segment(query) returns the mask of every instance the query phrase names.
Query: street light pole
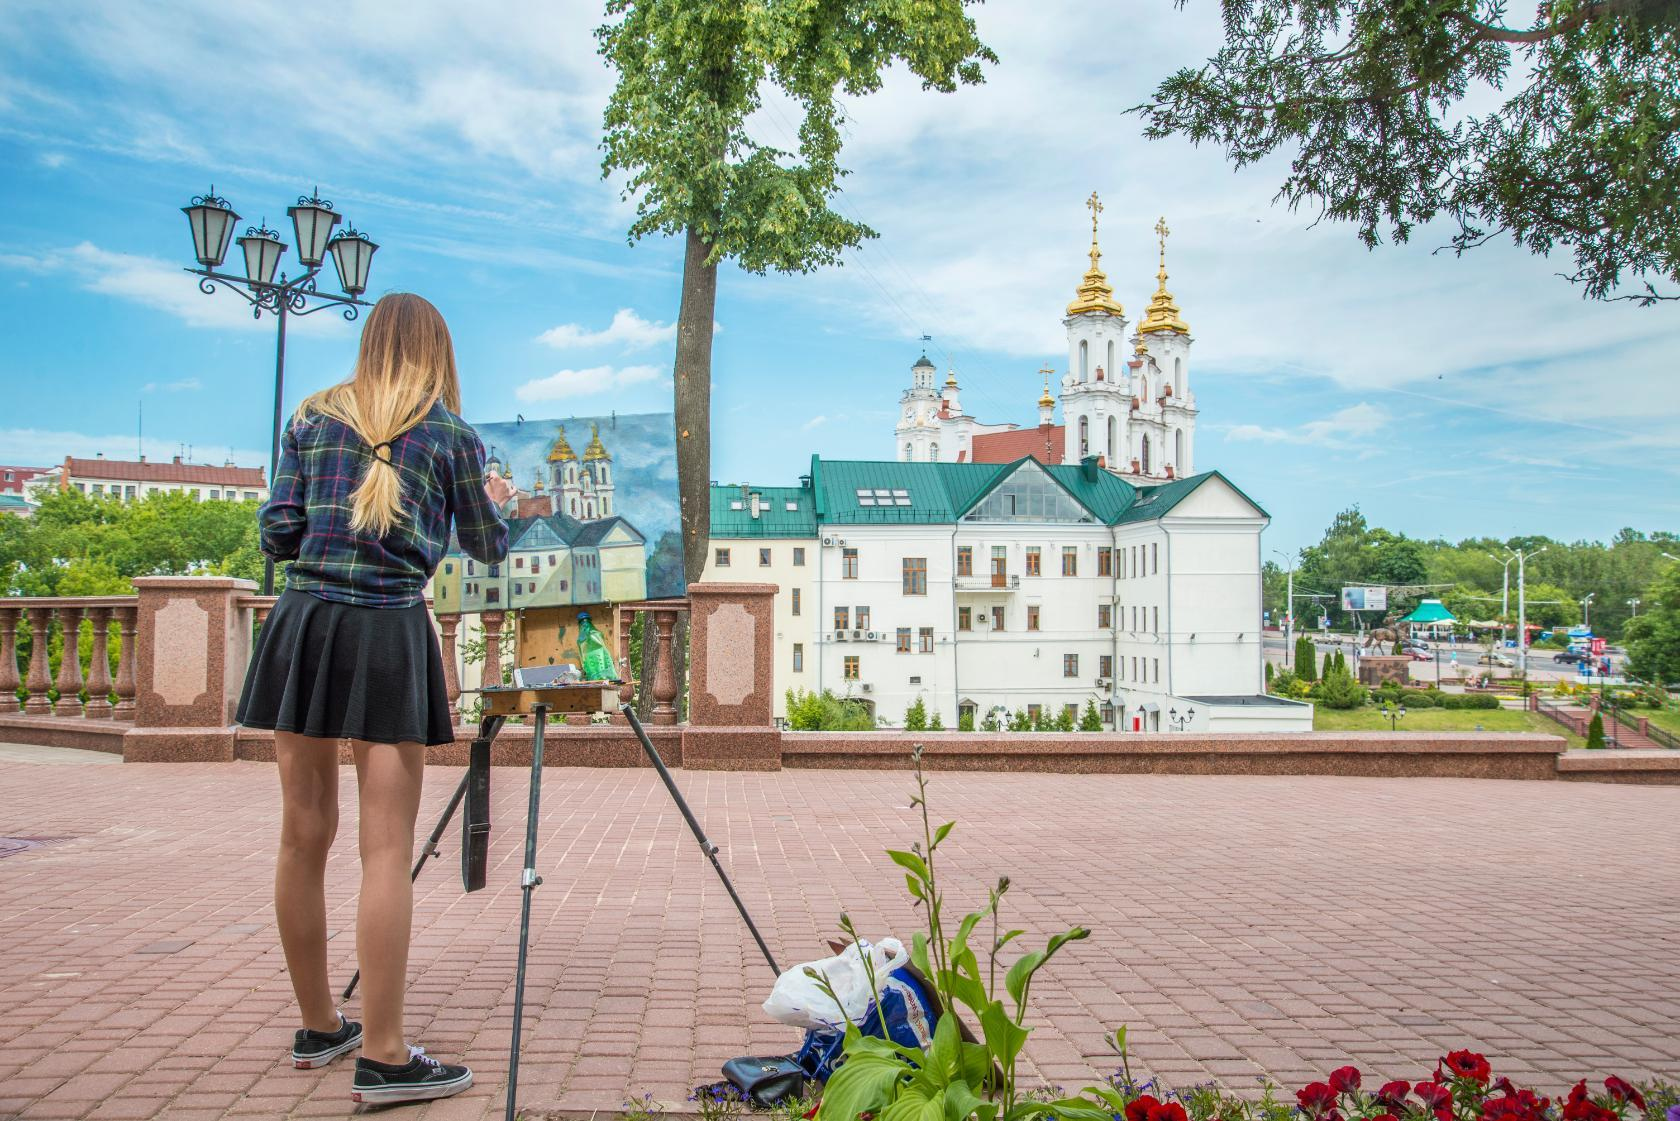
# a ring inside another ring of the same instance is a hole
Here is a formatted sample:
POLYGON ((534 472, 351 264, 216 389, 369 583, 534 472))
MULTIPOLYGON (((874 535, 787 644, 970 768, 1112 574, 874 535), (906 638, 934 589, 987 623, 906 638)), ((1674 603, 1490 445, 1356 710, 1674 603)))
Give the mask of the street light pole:
POLYGON ((1506 559, 1501 562, 1500 558, 1491 553, 1487 553, 1491 558, 1502 564, 1502 603, 1500 627, 1502 641, 1509 614, 1509 566, 1513 558, 1506 559))
POLYGON ((1636 597, 1626 601, 1630 609, 1632 618, 1637 618, 1637 609, 1642 601, 1640 598, 1636 597))
POLYGON ((1590 630, 1590 604, 1597 593, 1590 593, 1582 599, 1583 613, 1583 625, 1590 630))
POLYGON ((1526 627, 1526 592, 1525 575, 1526 561, 1546 551, 1547 546, 1543 546, 1539 549, 1527 552, 1506 548, 1518 565, 1519 630, 1518 641, 1518 660, 1519 672, 1526 683, 1527 677, 1527 661, 1528 645, 1526 627))
MULTIPOLYGON (((200 277, 199 290, 211 295, 219 285, 236 293, 251 305, 253 318, 260 319, 265 311, 277 317, 274 413, 268 486, 276 485, 283 425, 285 342, 288 317, 308 315, 327 307, 340 307, 346 321, 357 320, 360 308, 372 304, 359 298, 366 292, 372 257, 378 246, 352 226, 333 234, 342 216, 316 194, 301 197, 287 210, 294 224, 298 256, 305 272, 290 281, 283 272, 274 280, 280 259, 288 247, 265 222, 237 239, 245 259, 245 277, 220 272, 240 216, 212 189, 206 195, 194 197, 183 212, 189 220, 198 267, 185 270, 200 277), (317 290, 316 278, 328 254, 332 257, 344 296, 317 290)), ((265 556, 263 595, 274 594, 274 562, 265 556)))
POLYGON ((1293 608, 1293 578, 1295 562, 1294 557, 1284 553, 1280 550, 1274 549, 1272 551, 1287 560, 1289 566, 1287 570, 1287 591, 1284 634, 1285 642, 1285 666, 1290 666, 1292 662, 1293 608))

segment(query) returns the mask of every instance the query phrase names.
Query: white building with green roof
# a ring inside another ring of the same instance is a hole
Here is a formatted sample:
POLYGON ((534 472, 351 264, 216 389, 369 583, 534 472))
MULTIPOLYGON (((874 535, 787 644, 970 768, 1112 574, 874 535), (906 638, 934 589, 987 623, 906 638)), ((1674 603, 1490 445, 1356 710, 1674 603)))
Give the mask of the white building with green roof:
POLYGON ((1140 487, 1098 466, 1094 457, 1076 465, 1047 465, 1026 457, 1007 464, 813 460, 797 487, 714 486, 711 499, 712 542, 705 579, 777 584, 775 659, 778 715, 787 688, 826 689, 867 701, 883 722, 895 726, 918 698, 953 728, 965 712, 978 724, 998 711, 1099 707, 1107 727, 1125 730, 1307 730, 1312 708, 1264 695, 1261 647, 1260 533, 1269 516, 1217 471, 1140 487))

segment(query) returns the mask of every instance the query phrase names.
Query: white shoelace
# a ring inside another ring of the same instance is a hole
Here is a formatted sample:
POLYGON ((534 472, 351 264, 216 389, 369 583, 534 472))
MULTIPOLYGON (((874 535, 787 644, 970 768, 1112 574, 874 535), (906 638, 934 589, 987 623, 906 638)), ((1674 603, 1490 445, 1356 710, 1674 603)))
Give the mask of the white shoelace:
POLYGON ((442 1064, 437 1060, 427 1055, 423 1047, 419 1045, 408 1045, 410 1052, 410 1061, 417 1059, 421 1060, 423 1063, 432 1067, 440 1067, 442 1064))

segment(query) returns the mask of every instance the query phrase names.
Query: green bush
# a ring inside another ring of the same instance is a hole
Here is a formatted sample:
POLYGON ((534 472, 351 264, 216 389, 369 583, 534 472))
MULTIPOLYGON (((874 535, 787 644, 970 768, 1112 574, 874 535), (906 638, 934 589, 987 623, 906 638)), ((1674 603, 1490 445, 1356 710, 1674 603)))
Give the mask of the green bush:
POLYGON ((1101 732, 1103 728, 1101 717, 1094 699, 1088 701, 1079 721, 1079 730, 1083 732, 1101 732))
POLYGON ((941 715, 936 708, 928 719, 927 731, 941 731, 946 729, 941 715))
POLYGON ((1055 730, 1062 732, 1072 732, 1076 730, 1076 722, 1072 711, 1063 706, 1055 720, 1055 730))
POLYGON ((789 689, 786 694, 789 726, 794 730, 852 731, 873 730, 877 725, 867 705, 855 698, 843 698, 826 689, 819 693, 801 689, 789 689))
POLYGON ((1585 747, 1589 749, 1602 749, 1606 748, 1602 713, 1594 712, 1587 731, 1585 747))
POLYGON ((1440 697, 1440 708, 1457 710, 1493 710, 1501 707, 1496 696, 1489 694, 1446 694, 1440 697))
POLYGON ((1418 708, 1437 707, 1437 698, 1428 692, 1418 691, 1405 691, 1401 695, 1399 700, 1410 708, 1418 708))
POLYGON ((1297 638, 1294 655, 1294 670, 1297 677, 1308 682, 1317 681, 1314 646, 1311 639, 1303 634, 1297 638))
POLYGON ((923 699, 919 697, 907 708, 903 726, 905 731, 923 731, 928 730, 928 723, 927 710, 923 699))
POLYGON ((1368 701, 1368 691, 1354 680, 1344 665, 1338 666, 1331 664, 1325 677, 1318 684, 1313 694, 1316 700, 1327 708, 1340 710, 1355 709, 1363 706, 1368 701))
POLYGON ((1273 663, 1267 661, 1264 667, 1264 678, 1268 691, 1275 676, 1273 663))

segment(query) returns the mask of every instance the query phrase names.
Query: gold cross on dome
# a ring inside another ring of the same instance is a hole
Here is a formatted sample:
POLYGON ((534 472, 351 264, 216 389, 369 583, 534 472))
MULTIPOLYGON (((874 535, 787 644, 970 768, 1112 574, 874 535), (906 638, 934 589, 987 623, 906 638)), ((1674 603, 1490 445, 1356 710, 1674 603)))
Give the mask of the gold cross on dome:
POLYGON ((1158 236, 1161 256, 1164 261, 1164 247, 1166 238, 1170 235, 1170 231, 1165 221, 1164 215, 1158 219, 1154 229, 1158 236))
POLYGON ((1087 208, 1091 210, 1092 214, 1093 228, 1093 239, 1095 239, 1097 232, 1098 215, 1103 211, 1103 207, 1096 192, 1094 191, 1086 202, 1087 208))
POLYGON ((1048 378, 1055 373, 1054 369, 1046 365, 1038 371, 1044 378, 1046 387, 1048 386, 1048 378))

